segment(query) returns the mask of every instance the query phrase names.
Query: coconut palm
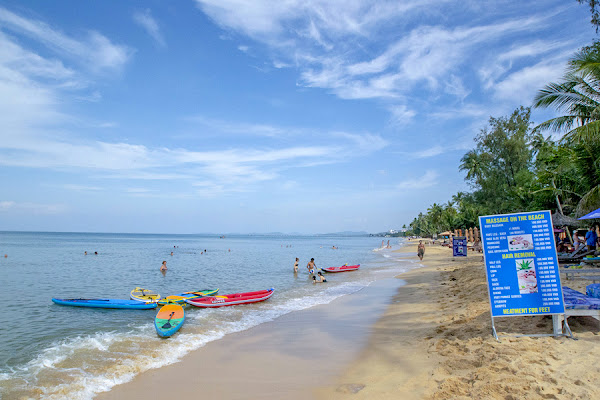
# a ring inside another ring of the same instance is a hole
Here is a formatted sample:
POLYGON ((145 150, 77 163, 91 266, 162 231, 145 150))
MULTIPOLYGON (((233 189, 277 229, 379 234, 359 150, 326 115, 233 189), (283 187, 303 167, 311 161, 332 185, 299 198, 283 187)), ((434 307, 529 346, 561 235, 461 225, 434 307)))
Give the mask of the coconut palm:
POLYGON ((588 186, 577 207, 577 214, 582 215, 600 204, 600 42, 596 42, 591 46, 585 47, 580 51, 569 61, 568 70, 561 83, 551 83, 538 92, 534 101, 534 107, 546 108, 551 106, 564 114, 540 124, 534 129, 538 132, 544 130, 552 130, 564 133, 560 143, 577 151, 578 156, 588 161, 586 166, 579 173, 588 180, 588 186))
POLYGON ((542 123, 536 127, 534 131, 551 130, 565 132, 562 141, 568 143, 598 143, 600 139, 600 43, 598 42, 593 45, 582 49, 569 61, 568 70, 561 83, 550 83, 538 92, 534 99, 534 107, 539 108, 552 107, 565 114, 542 123))

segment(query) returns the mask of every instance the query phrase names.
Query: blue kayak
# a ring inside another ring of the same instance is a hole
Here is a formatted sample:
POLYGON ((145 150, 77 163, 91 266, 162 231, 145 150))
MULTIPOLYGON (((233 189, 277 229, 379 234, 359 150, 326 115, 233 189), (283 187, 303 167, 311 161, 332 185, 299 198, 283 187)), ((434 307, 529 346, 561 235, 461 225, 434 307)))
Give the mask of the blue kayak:
POLYGON ((53 302, 60 305, 76 306, 81 307, 103 308, 120 309, 153 309, 157 307, 156 303, 150 302, 142 302, 134 300, 112 299, 64 299, 52 298, 53 302))

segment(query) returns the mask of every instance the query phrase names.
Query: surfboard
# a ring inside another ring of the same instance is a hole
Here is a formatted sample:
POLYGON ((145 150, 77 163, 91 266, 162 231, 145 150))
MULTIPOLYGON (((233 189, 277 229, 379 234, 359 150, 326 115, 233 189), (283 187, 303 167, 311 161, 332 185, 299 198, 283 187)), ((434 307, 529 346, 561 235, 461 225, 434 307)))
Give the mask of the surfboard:
POLYGON ((151 309, 156 308, 156 303, 146 302, 146 303, 134 300, 112 299, 84 299, 80 298, 74 299, 66 299, 52 298, 52 301, 57 304, 71 306, 98 308, 127 309, 151 309))
POLYGON ((185 313, 182 306, 175 304, 167 304, 160 309, 155 318, 155 328, 159 336, 163 337, 167 337, 171 336, 181 328, 185 320, 185 313))

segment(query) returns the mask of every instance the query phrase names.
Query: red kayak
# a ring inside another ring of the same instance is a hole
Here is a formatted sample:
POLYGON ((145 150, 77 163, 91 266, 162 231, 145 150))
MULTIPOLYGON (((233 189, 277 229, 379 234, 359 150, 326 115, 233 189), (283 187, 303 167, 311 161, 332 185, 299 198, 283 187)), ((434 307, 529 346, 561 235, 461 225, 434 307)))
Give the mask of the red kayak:
POLYGON ((356 264, 358 265, 345 265, 338 267, 328 267, 320 268, 324 271, 329 272, 342 272, 347 271, 358 270, 360 266, 360 264, 356 264))
POLYGON ((252 292, 228 294, 226 295, 210 296, 194 299, 186 300, 186 303, 198 307, 207 308, 211 308, 259 302, 266 300, 272 296, 274 292, 274 288, 252 292))

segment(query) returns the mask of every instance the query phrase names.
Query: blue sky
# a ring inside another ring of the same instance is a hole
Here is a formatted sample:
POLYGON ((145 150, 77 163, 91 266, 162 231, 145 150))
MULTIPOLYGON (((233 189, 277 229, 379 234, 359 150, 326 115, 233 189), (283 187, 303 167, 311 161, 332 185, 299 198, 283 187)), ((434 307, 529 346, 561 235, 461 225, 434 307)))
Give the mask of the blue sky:
MULTIPOLYGON (((567 58, 596 37, 587 8, 574 1, 458 1, 242 0, 152 1, 138 2, 4 1, 0 8, 0 230, 178 233, 275 232, 319 233, 345 231, 379 232, 407 224, 434 202, 447 202, 456 191, 468 189, 458 168, 460 159, 473 145, 473 138, 490 117, 506 115, 520 105, 530 105, 536 90, 562 76, 567 58)), ((537 123, 551 117, 550 111, 533 111, 537 123)))

